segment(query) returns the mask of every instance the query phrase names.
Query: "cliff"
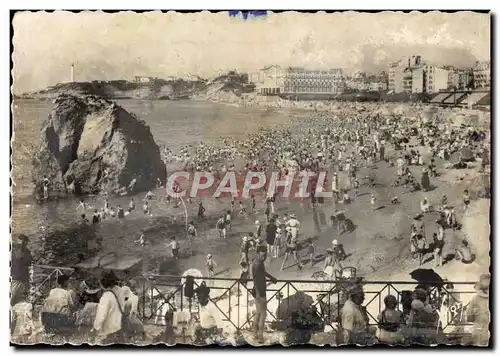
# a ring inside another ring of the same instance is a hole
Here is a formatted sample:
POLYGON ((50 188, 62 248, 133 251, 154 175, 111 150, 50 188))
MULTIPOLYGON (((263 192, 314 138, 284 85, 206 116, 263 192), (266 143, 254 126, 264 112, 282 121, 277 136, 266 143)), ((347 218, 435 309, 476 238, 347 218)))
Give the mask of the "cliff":
POLYGON ((161 159, 160 151, 154 140, 149 128, 145 123, 116 104, 95 96, 87 96, 61 95, 54 100, 54 106, 42 129, 40 147, 33 160, 33 180, 35 184, 35 194, 39 197, 43 195, 42 178, 45 174, 50 181, 49 190, 50 198, 64 197, 73 194, 96 194, 102 192, 121 194, 132 180, 136 179, 134 191, 144 191, 154 187, 157 178, 164 180, 166 176, 166 169, 161 159))
POLYGON ((43 90, 15 96, 18 98, 44 100, 52 100, 61 95, 74 95, 78 96, 87 95, 93 95, 108 99, 134 99, 157 100, 171 100, 196 98, 201 99, 210 99, 213 97, 233 95, 237 97, 244 93, 248 93, 254 91, 254 85, 248 83, 248 76, 245 74, 239 74, 235 72, 230 72, 227 74, 221 75, 211 80, 207 80, 200 78, 193 80, 174 79, 168 80, 156 78, 144 83, 140 82, 133 82, 124 80, 104 81, 61 83, 43 90))

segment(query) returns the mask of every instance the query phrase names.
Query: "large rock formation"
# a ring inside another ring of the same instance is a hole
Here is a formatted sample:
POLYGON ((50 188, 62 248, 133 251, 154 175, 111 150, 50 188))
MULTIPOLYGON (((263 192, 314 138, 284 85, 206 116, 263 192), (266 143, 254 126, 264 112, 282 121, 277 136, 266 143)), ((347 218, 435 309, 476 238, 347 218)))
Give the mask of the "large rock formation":
POLYGON ((42 184, 43 174, 50 180, 49 198, 63 197, 72 194, 95 194, 105 192, 118 194, 124 191, 133 179, 137 179, 133 191, 144 191, 154 186, 157 178, 164 180, 166 176, 166 169, 160 155, 160 151, 154 140, 149 128, 144 122, 114 103, 95 96, 85 96, 61 95, 54 100, 54 107, 41 132, 41 146, 34 158, 33 178, 37 196, 42 196, 43 192, 42 184))

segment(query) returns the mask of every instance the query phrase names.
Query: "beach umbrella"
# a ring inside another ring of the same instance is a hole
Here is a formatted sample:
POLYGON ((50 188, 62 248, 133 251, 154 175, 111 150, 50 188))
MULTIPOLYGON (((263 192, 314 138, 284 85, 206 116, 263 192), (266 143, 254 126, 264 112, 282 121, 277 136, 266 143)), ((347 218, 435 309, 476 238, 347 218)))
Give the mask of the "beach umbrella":
POLYGON ((291 317, 294 313, 310 309, 314 302, 313 298, 309 295, 299 290, 298 292, 288 297, 281 300, 279 305, 276 311, 276 315, 277 319, 282 320, 286 320, 291 317))
POLYGON ((411 272, 410 275, 418 284, 421 284, 429 286, 435 286, 440 287, 444 282, 444 281, 440 275, 432 269, 426 269, 420 268, 411 272))
POLYGON ((459 152, 463 161, 473 161, 474 159, 474 154, 471 149, 467 147, 463 147, 459 152))
POLYGON ((199 286, 203 280, 203 276, 202 272, 197 269, 187 269, 182 275, 181 281, 181 285, 184 285, 186 281, 186 277, 189 276, 191 276, 195 278, 194 281, 195 284, 199 286))

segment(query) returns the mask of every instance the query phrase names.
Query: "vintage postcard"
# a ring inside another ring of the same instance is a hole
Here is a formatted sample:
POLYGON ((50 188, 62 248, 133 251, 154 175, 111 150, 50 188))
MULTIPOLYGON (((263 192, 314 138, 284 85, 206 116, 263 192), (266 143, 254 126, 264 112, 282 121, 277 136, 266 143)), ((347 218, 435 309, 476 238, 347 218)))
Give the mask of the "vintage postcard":
POLYGON ((207 345, 345 345, 489 345, 491 114, 490 14, 486 12, 354 12, 317 13, 254 11, 190 12, 69 12, 17 11, 13 18, 12 110, 11 325, 12 345, 52 344, 207 345))

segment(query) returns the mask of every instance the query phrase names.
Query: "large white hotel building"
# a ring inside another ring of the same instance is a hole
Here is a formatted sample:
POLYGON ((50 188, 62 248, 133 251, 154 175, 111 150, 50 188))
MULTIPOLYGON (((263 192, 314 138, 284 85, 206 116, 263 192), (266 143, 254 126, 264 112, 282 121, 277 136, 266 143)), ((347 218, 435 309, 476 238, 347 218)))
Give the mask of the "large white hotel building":
POLYGON ((291 67, 283 68, 273 65, 262 69, 257 73, 251 76, 250 80, 256 84, 256 89, 260 94, 269 95, 299 95, 306 94, 313 95, 317 94, 330 95, 341 94, 344 88, 344 81, 342 69, 317 70, 313 70, 297 67, 291 67))

